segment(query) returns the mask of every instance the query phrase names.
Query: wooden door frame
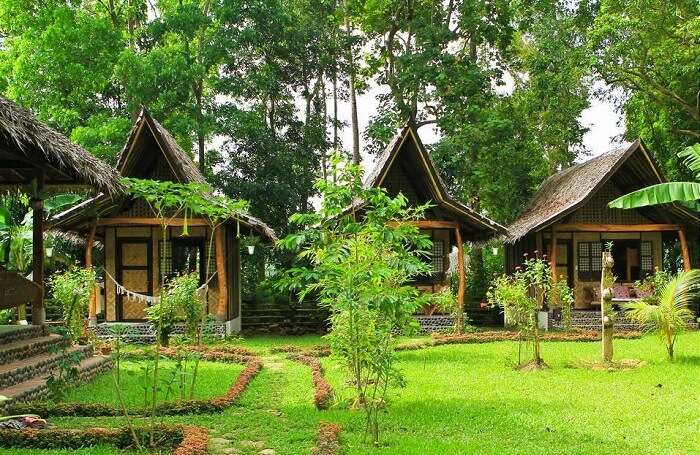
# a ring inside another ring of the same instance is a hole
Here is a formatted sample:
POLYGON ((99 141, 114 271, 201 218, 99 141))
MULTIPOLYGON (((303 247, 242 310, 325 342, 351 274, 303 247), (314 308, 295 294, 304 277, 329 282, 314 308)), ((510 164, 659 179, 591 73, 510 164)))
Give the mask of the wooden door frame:
MULTIPOLYGON (((574 261, 574 238, 558 238, 556 240, 557 245, 561 244, 565 244, 567 247, 567 283, 573 290, 575 283, 574 264, 577 264, 577 257, 574 261)), ((543 239, 543 249, 546 245, 545 251, 549 251, 550 260, 552 255, 552 238, 543 239)), ((558 270, 558 266, 563 264, 556 264, 558 270)), ((556 260, 559 259, 557 254, 556 260)))
POLYGON ((576 261, 574 261, 574 249, 573 247, 574 243, 573 239, 557 239, 557 243, 566 244, 567 246, 567 275, 568 285, 573 289, 575 284, 574 277, 574 265, 576 261))
MULTIPOLYGON (((146 270, 148 279, 148 294, 153 296, 153 253, 152 248, 153 242, 151 237, 117 237, 116 241, 115 264, 115 271, 117 279, 122 286, 124 281, 123 274, 123 270, 146 270), (124 266, 122 263, 122 245, 129 244, 147 244, 147 264, 145 267, 141 266, 124 266)), ((117 293, 116 298, 116 318, 118 322, 142 322, 146 319, 130 319, 128 320, 123 318, 123 296, 117 293)))

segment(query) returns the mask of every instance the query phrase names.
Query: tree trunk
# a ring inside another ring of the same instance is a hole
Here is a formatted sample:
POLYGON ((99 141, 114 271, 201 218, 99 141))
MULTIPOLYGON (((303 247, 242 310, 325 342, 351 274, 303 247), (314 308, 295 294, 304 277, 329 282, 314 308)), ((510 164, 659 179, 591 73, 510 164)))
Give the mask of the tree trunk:
POLYGON ((604 362, 610 362, 613 358, 613 342, 614 316, 612 308, 612 304, 614 279, 612 270, 614 263, 611 252, 603 252, 602 259, 603 268, 601 278, 601 319, 602 325, 602 356, 604 362))
POLYGON ((200 80, 196 85, 196 93, 195 91, 196 103, 197 135, 198 149, 199 169, 203 176, 205 174, 206 167, 205 164, 205 143, 203 119, 202 93, 203 89, 203 81, 200 80))
MULTIPOLYGON (((359 131, 357 105, 356 96, 354 58, 352 45, 350 42, 348 45, 347 53, 349 69, 349 81, 348 85, 350 96, 351 112, 352 144, 352 148, 353 164, 359 165, 361 161, 359 139, 359 131)), ((344 20, 346 33, 348 40, 351 36, 351 26, 349 17, 349 13, 347 10, 347 0, 344 1, 345 13, 344 20)))

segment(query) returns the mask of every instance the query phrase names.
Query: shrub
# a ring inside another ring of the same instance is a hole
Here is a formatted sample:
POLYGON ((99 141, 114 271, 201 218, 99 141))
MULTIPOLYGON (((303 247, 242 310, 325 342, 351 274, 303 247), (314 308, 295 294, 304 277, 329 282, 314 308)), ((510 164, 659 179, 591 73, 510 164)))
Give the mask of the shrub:
POLYGON ((573 293, 565 280, 553 281, 551 270, 545 256, 540 257, 536 251, 536 256, 529 259, 526 252, 523 266, 516 268, 516 272, 512 275, 502 275, 495 278, 487 293, 488 300, 491 305, 501 307, 504 312, 506 323, 517 327, 520 335, 532 346, 532 359, 526 363, 522 361, 520 348, 518 354, 518 365, 538 368, 546 366, 541 356, 540 343, 541 335, 539 329, 538 312, 549 306, 561 306, 563 315, 570 322, 571 306, 573 302, 573 293))
POLYGON ((87 310, 90 297, 95 287, 95 273, 93 269, 85 269, 76 267, 72 267, 63 273, 53 275, 50 280, 51 294, 51 298, 61 306, 63 310, 63 316, 70 338, 75 342, 82 336, 84 328, 84 319, 87 315, 87 310))
POLYGON ((360 168, 343 161, 339 154, 332 158, 334 179, 317 181, 316 186, 322 197, 318 213, 294 214, 289 220, 300 229, 280 241, 281 247, 298 253, 298 265, 285 272, 278 283, 283 288, 298 292, 301 301, 308 295, 318 295, 320 305, 329 309, 332 329, 328 337, 334 352, 343 357, 356 395, 356 404, 365 412, 367 429, 375 446, 379 444, 379 413, 386 410, 386 398, 390 386, 403 384, 403 379, 394 365, 395 334, 417 329, 417 323, 412 316, 424 300, 408 282, 413 278, 431 271, 423 260, 432 242, 409 221, 421 219, 426 207, 411 208, 403 194, 391 199, 383 189, 364 187, 360 168), (357 202, 362 200, 361 213, 357 202))
MULTIPOLYGON (((110 429, 102 428, 88 428, 86 429, 47 429, 39 430, 29 429, 20 431, 14 430, 0 430, 0 447, 24 448, 44 450, 68 450, 100 445, 111 445, 121 449, 133 448, 133 441, 127 428, 110 429)), ((208 432, 206 428, 189 426, 171 425, 158 425, 155 429, 158 440, 161 446, 172 447, 171 454, 176 455, 205 455, 207 451, 208 432)), ((136 434, 139 439, 144 439, 150 429, 136 428, 136 434)))
POLYGON ((692 270, 681 273, 663 285, 652 295, 640 301, 630 302, 623 306, 628 317, 644 325, 647 330, 657 333, 665 344, 669 359, 673 360, 675 340, 678 334, 686 329, 688 324, 693 318, 693 312, 687 307, 700 292, 700 270, 692 270))

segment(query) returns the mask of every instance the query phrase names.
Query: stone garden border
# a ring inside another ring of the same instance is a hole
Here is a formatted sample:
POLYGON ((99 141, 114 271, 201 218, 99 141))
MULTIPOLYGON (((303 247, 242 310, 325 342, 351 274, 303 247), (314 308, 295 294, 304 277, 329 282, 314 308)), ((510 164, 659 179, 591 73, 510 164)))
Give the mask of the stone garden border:
POLYGON ((317 409, 322 410, 328 409, 332 404, 334 391, 332 387, 324 377, 324 369, 317 357, 307 355, 295 354, 291 354, 286 357, 291 360, 307 365, 311 369, 312 375, 312 379, 314 387, 314 402, 317 409))
MULTIPOLYGON (((0 430, 0 447, 11 448, 48 449, 75 449, 98 445, 111 445, 121 449, 130 447, 132 443, 131 435, 127 427, 115 429, 99 428, 73 429, 50 429, 0 430)), ((171 455, 207 455, 208 429, 202 427, 182 425, 159 425, 157 431, 164 441, 172 446, 171 455)), ((147 431, 147 428, 137 428, 136 431, 141 432, 147 431)))
MULTIPOLYGON (((262 360, 256 356, 247 356, 234 352, 208 349, 202 352, 202 359, 210 361, 232 363, 241 363, 245 365, 245 369, 239 374, 235 382, 224 395, 206 399, 165 402, 158 405, 156 413, 160 415, 178 415, 218 413, 233 405, 246 389, 262 368, 262 360)), ((121 416, 122 412, 120 408, 110 405, 98 403, 59 403, 44 401, 37 402, 21 403, 9 407, 8 412, 15 414, 38 414, 44 417, 66 416, 85 417, 110 416, 121 416)), ((131 416, 148 415, 151 411, 144 408, 131 408, 127 410, 131 416)), ((146 358, 146 351, 131 351, 125 358, 138 360, 146 358)), ((173 348, 164 348, 159 351, 165 358, 172 358, 177 355, 177 350, 173 348)))

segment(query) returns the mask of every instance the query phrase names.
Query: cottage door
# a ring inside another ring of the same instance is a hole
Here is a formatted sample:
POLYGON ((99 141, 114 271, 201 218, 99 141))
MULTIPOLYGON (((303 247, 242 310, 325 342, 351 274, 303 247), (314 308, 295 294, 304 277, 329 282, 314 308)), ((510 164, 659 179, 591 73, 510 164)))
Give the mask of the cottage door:
MULTIPOLYGON (((153 288, 152 277, 153 267, 151 238, 125 238, 117 240, 116 265, 117 279, 122 286, 132 292, 145 295, 153 295, 153 288)), ((117 317, 119 321, 139 321, 144 320, 146 315, 145 310, 147 306, 146 302, 126 295, 117 295, 117 317)))
MULTIPOLYGON (((557 276, 566 278, 567 282, 570 287, 574 286, 572 261, 573 257, 573 245, 571 239, 557 239, 557 254, 556 258, 557 262, 557 276)), ((548 257, 551 257, 551 246, 549 242, 545 246, 548 257)))

